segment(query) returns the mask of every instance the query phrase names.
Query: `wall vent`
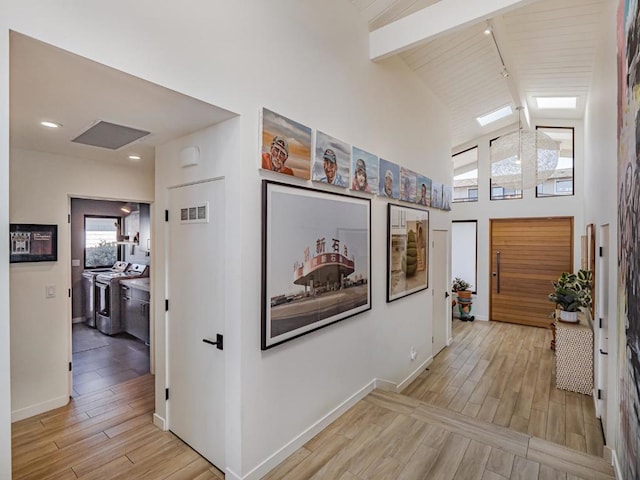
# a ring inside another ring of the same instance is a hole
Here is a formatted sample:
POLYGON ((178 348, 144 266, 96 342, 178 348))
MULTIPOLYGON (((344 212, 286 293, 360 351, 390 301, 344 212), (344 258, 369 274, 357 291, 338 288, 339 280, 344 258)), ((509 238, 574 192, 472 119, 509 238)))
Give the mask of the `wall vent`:
POLYGON ((180 213, 180 219, 181 223, 209 223, 209 203, 207 202, 202 204, 198 205, 181 208, 180 213))
POLYGON ((116 150, 137 140, 145 136, 150 134, 150 132, 103 121, 99 121, 71 141, 73 142, 98 147, 116 150))

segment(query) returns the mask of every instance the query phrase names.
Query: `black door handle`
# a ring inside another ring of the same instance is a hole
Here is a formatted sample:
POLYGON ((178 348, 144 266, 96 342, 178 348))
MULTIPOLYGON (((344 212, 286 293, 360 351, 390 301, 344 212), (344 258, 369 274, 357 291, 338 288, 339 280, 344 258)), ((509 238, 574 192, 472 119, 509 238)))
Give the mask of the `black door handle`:
POLYGON ((216 334, 216 343, 211 340, 205 338, 201 340, 205 343, 216 346, 217 349, 222 350, 223 350, 223 335, 219 334, 216 334))
POLYGON ((599 349, 600 354, 604 355, 608 355, 608 352, 606 352, 601 349, 599 349))
POLYGON ((445 298, 448 298, 449 297, 449 293, 447 292, 445 292, 445 298))

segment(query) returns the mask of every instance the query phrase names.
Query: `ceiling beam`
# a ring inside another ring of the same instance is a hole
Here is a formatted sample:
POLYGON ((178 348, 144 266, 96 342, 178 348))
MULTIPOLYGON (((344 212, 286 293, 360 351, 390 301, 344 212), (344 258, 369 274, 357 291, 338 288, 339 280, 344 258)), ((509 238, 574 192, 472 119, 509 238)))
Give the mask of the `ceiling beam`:
POLYGON ((399 53, 448 32, 474 24, 513 9, 536 0, 484 0, 480 1, 458 0, 440 0, 441 1, 369 33, 370 59, 376 61, 399 53))

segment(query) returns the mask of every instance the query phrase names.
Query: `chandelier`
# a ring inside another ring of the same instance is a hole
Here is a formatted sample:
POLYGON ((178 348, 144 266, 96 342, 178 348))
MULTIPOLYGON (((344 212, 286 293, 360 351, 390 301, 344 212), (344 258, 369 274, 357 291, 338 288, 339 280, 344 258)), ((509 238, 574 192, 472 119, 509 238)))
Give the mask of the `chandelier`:
POLYGON ((531 189, 542 183, 552 175, 557 167, 559 154, 559 143, 546 134, 536 130, 525 132, 522 127, 521 113, 522 107, 517 107, 519 116, 518 121, 518 130, 500 137, 492 143, 490 148, 491 168, 491 183, 492 187, 498 186, 507 189, 518 190, 531 189))

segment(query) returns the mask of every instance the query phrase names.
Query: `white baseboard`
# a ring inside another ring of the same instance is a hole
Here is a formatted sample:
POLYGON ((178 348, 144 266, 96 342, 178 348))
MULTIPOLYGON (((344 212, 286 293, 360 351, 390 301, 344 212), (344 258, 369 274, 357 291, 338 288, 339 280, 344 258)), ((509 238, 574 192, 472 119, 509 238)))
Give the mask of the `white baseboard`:
POLYGON ((225 469, 234 480, 258 480, 264 476, 270 471, 292 454, 336 419, 368 394, 374 389, 376 381, 373 380, 347 399, 289 442, 242 477, 236 473, 227 468, 225 469))
POLYGON ((241 477, 232 470, 228 468, 226 468, 224 474, 225 472, 225 480, 243 480, 242 477, 241 477))
POLYGON ((419 365, 407 378, 398 384, 395 391, 399 393, 418 377, 433 361, 433 357, 429 356, 426 360, 419 365))
MULTIPOLYGON (((616 452, 614 449, 609 449, 611 456, 611 462, 613 466, 616 479, 619 480, 624 480, 619 463, 616 452)), ((605 449, 609 448, 605 446, 605 449)))
POLYGON ((67 395, 49 400, 45 402, 16 410, 11 412, 11 423, 21 420, 61 407, 68 404, 70 397, 67 395))
POLYGON ((383 390, 388 391, 396 392, 397 390, 397 384, 393 382, 387 380, 381 379, 374 379, 374 388, 383 390))
POLYGON ((166 421, 163 417, 159 416, 156 412, 153 415, 153 424, 159 428, 163 431, 167 431, 168 430, 167 426, 166 421))
POLYGON ((84 321, 84 317, 76 317, 72 319, 72 323, 74 324, 78 323, 82 323, 84 321))
POLYGON ((488 316, 481 315, 481 316, 476 315, 475 318, 475 320, 485 321, 489 321, 489 320, 488 316))

